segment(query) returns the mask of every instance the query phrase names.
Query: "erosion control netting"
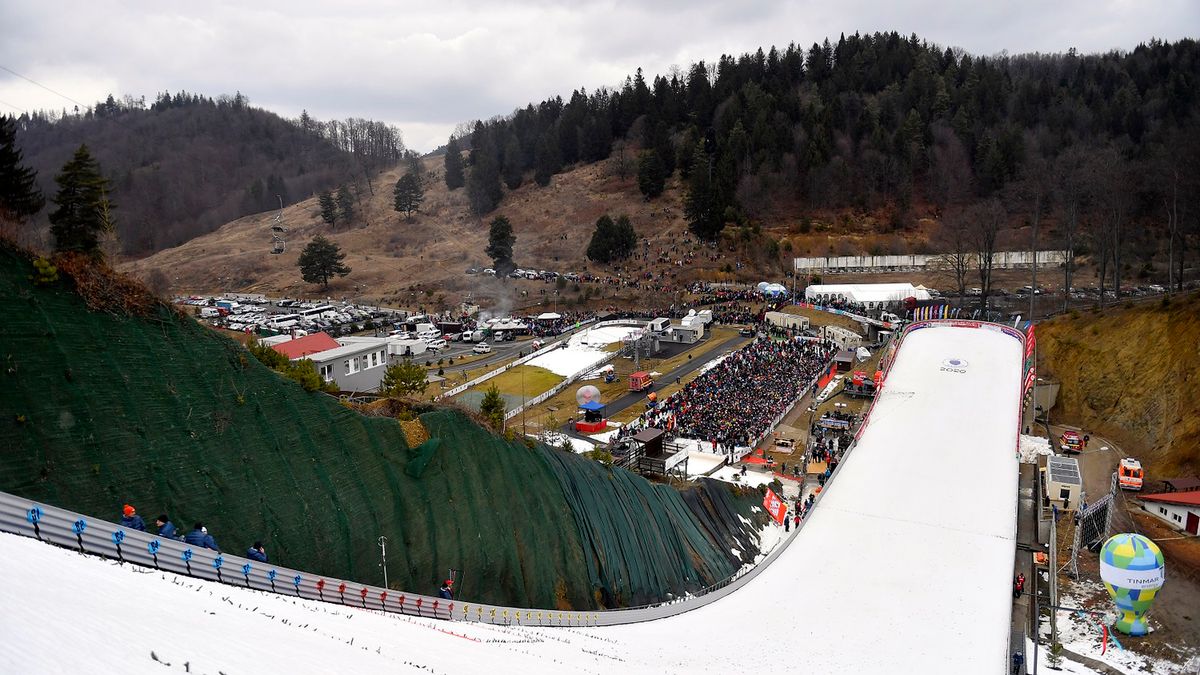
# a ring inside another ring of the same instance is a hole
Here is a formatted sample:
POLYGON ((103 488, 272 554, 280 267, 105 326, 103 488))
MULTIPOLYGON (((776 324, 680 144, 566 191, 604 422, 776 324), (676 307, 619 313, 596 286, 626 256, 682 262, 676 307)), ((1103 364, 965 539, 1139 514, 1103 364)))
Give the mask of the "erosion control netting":
POLYGON ((754 499, 735 499, 726 487, 692 489, 683 494, 601 466, 579 457, 497 438, 459 411, 439 410, 419 416, 433 438, 410 451, 396 420, 361 415, 323 394, 308 393, 263 366, 236 343, 164 308, 144 318, 88 310, 66 280, 38 288, 29 278, 33 268, 26 256, 0 245, 0 448, 0 489, 109 520, 118 520, 122 504, 134 504, 152 530, 154 516, 165 511, 182 531, 202 520, 223 549, 240 554, 261 538, 274 562, 319 574, 382 584, 377 537, 386 535, 390 586, 432 594, 450 568, 461 570, 458 597, 484 602, 535 607, 594 608, 605 594, 633 604, 720 578, 737 567, 727 549, 750 547, 736 513, 747 515, 754 499))
MULTIPOLYGON (((758 552, 756 535, 749 534, 748 524, 756 520, 750 509, 762 497, 756 492, 705 479, 683 493, 665 485, 652 483, 624 469, 613 469, 569 453, 547 449, 547 455, 555 469, 577 520, 587 556, 588 572, 598 603, 606 607, 638 605, 658 601, 670 593, 677 595, 687 591, 695 591, 728 577, 758 552), (742 553, 735 557, 733 548, 742 553)), ((756 517, 760 525, 766 518, 761 515, 756 517)))

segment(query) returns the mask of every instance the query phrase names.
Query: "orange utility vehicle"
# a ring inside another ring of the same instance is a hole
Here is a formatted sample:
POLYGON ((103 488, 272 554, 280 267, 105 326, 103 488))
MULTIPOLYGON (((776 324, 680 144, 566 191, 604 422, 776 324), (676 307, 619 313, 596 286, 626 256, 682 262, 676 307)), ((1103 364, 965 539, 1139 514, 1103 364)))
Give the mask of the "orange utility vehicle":
POLYGON ((1142 490, 1144 476, 1142 466, 1138 460, 1131 458, 1122 458, 1118 468, 1118 484, 1121 489, 1138 491, 1142 490))

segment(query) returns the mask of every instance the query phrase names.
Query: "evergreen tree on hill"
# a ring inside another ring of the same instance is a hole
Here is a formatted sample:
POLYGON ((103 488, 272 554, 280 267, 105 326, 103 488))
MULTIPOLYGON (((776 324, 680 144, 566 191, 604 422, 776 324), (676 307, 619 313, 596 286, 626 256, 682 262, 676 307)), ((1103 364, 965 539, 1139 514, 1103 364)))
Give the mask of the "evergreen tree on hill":
POLYGON ((46 202, 36 183, 36 172, 22 165, 22 153, 15 145, 16 126, 14 121, 6 116, 0 116, 0 219, 9 219, 19 221, 40 211, 46 202))
POLYGON ((397 182, 394 189, 394 210, 405 213, 407 219, 411 220, 412 214, 418 210, 424 198, 423 190, 417 176, 410 172, 401 177, 397 182))
POLYGON ((447 144, 446 153, 444 161, 445 171, 444 181, 448 189, 452 190, 463 187, 465 183, 464 168, 461 153, 461 149, 458 143, 457 139, 451 138, 447 144))
POLYGON ((337 215, 337 204, 331 193, 325 191, 319 194, 319 203, 321 216, 324 221, 331 226, 336 225, 337 215))
POLYGON ((111 212, 115 207, 107 197, 107 182, 101 174, 98 164, 92 157, 86 145, 81 145, 74 154, 73 158, 64 165, 62 172, 54 178, 60 189, 53 200, 57 208, 49 216, 56 251, 73 251, 99 256, 101 235, 114 229, 114 223, 111 212))
POLYGON ((348 223, 354 219, 355 213, 354 197, 347 186, 344 184, 338 187, 336 199, 339 218, 348 223))
POLYGON ((652 199, 662 194, 665 186, 666 172, 662 162, 657 152, 653 150, 642 151, 638 166, 638 184, 640 192, 648 199, 652 199))
POLYGON ((328 289, 330 279, 335 276, 345 277, 352 271, 344 262, 346 255, 336 244, 322 236, 318 235, 304 248, 299 258, 298 265, 301 271, 303 281, 322 284, 323 288, 328 289))
POLYGON ((498 216, 491 222, 489 230, 489 243, 484 252, 493 260, 493 267, 496 272, 497 277, 503 277, 516 268, 513 262, 513 247, 516 240, 511 224, 505 216, 498 216))
POLYGON ((603 215, 597 220, 595 228, 587 250, 587 257, 594 262, 607 263, 624 259, 631 255, 636 247, 637 236, 627 215, 621 215, 615 222, 607 215, 603 215))

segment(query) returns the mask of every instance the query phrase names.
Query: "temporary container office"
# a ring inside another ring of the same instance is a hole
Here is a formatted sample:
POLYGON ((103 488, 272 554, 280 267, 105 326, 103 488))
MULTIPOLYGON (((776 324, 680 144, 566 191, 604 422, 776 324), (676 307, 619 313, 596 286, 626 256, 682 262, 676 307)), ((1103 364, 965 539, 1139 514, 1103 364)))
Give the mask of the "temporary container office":
POLYGON ((1049 456, 1046 461, 1045 478, 1045 498, 1065 510, 1071 510, 1077 508, 1080 502, 1082 491, 1082 483, 1078 462, 1075 458, 1056 456, 1049 456))

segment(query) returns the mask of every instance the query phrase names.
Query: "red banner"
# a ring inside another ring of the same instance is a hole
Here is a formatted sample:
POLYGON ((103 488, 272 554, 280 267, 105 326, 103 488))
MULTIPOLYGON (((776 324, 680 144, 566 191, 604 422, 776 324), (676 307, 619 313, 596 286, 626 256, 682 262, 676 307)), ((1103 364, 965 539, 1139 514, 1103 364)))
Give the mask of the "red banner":
POLYGON ((782 524, 787 515, 787 504, 775 494, 772 490, 768 488, 763 503, 764 507, 777 524, 782 524))
POLYGON ((1035 332, 1035 327, 1031 324, 1027 332, 1026 339, 1026 345, 1025 358, 1028 360, 1033 353, 1036 343, 1035 332))

